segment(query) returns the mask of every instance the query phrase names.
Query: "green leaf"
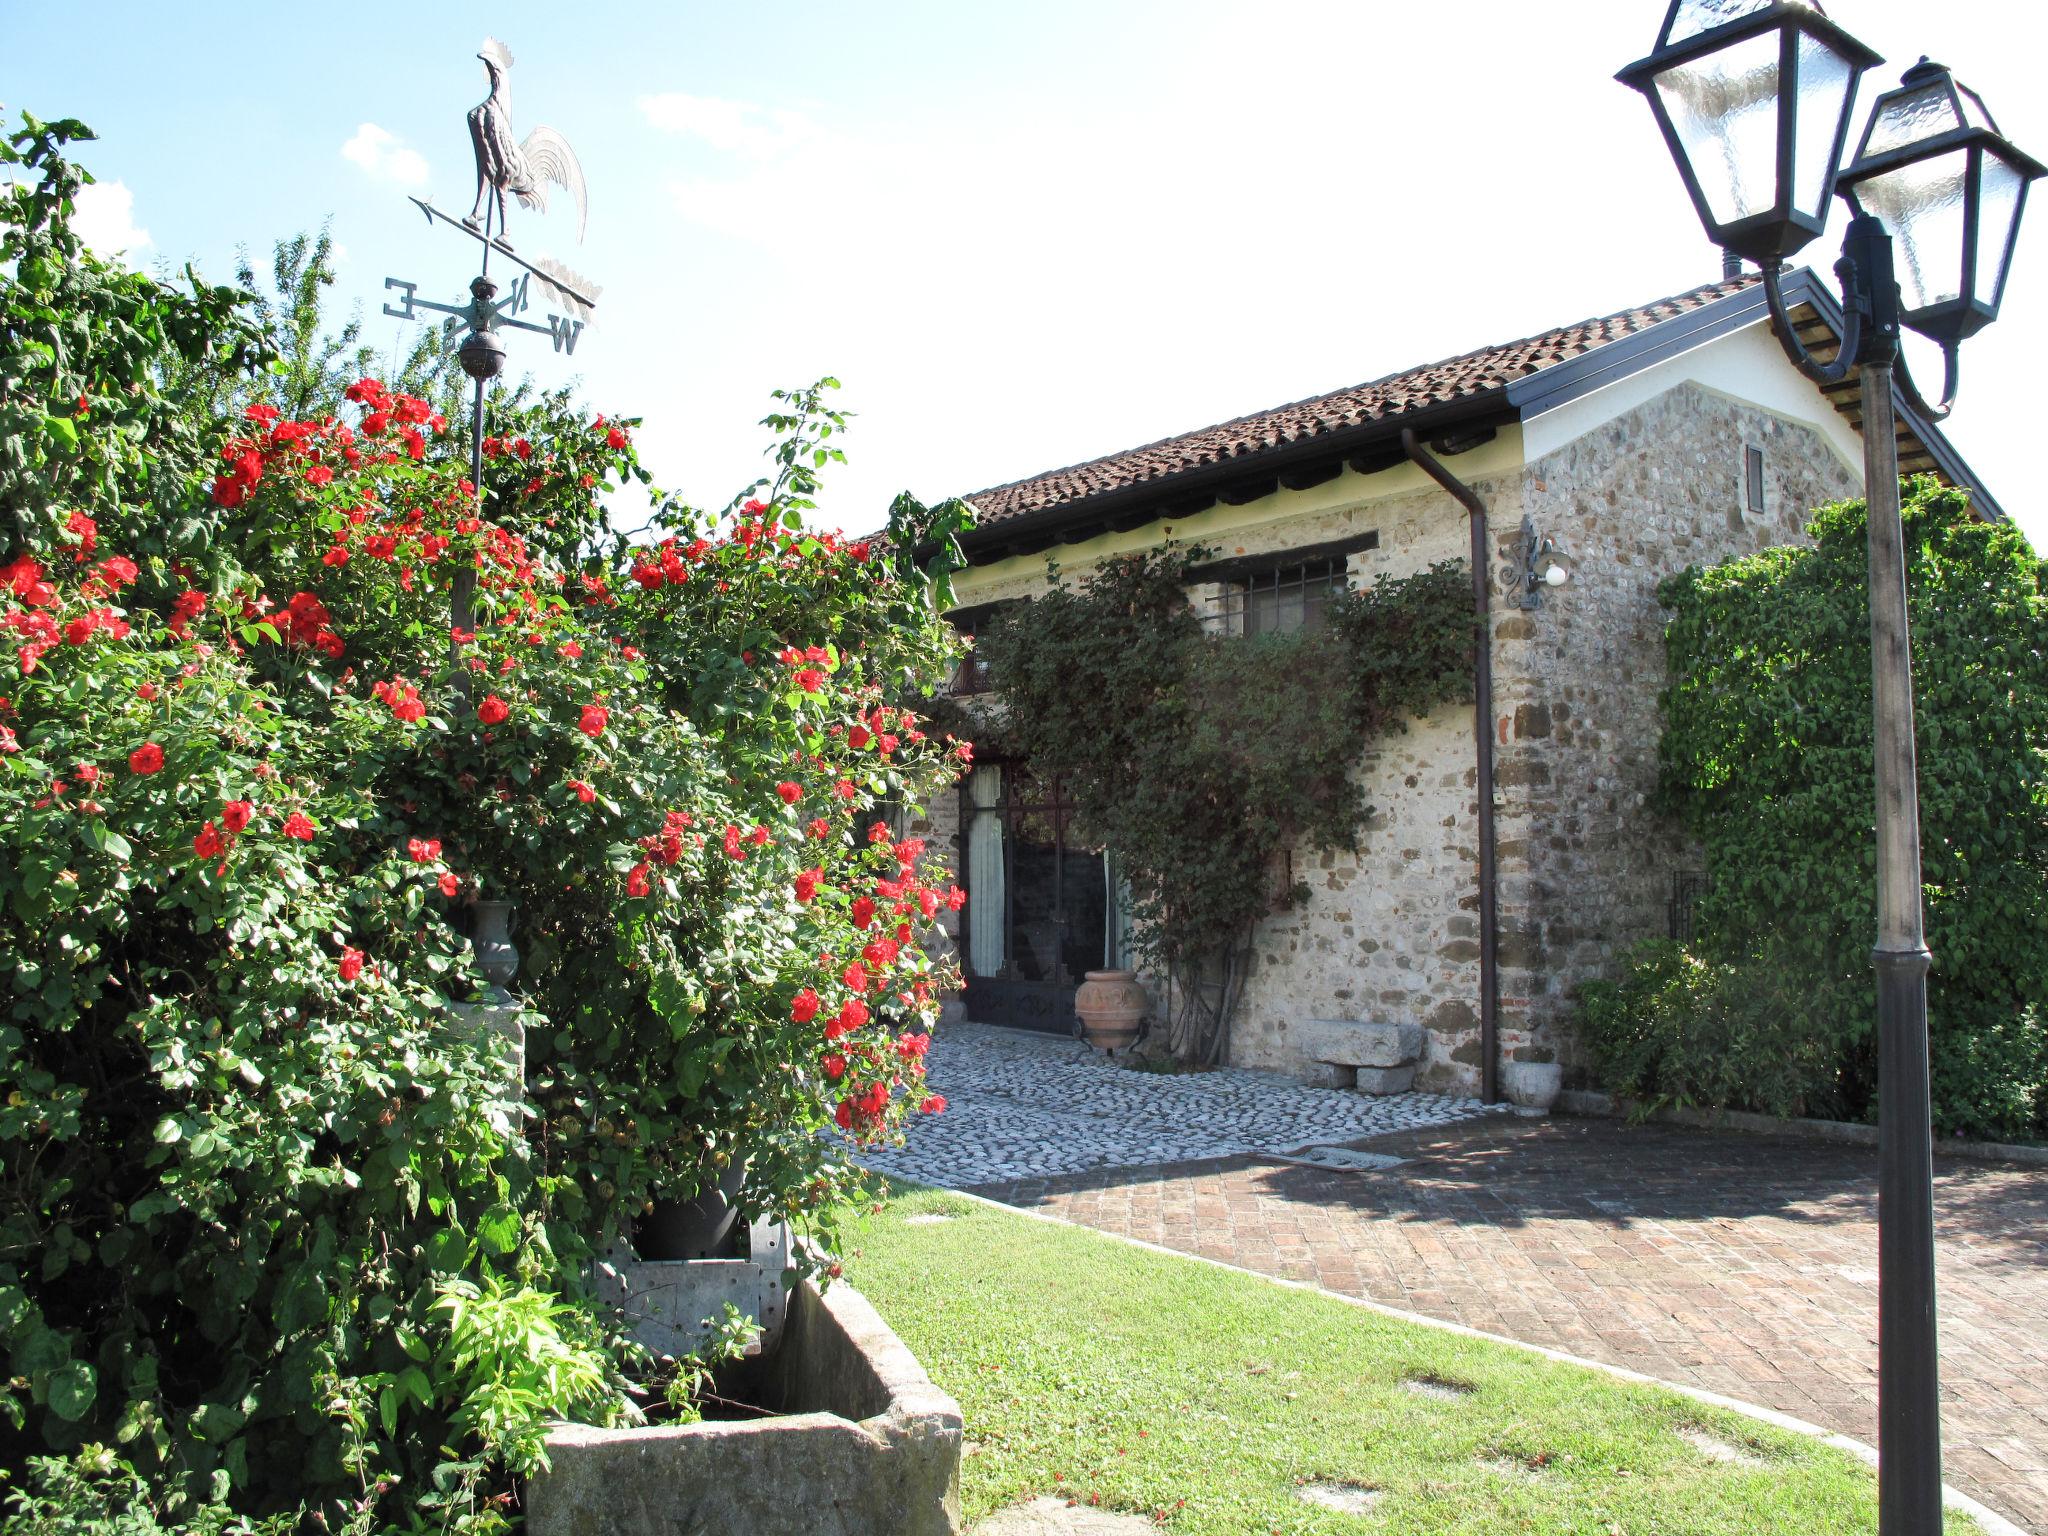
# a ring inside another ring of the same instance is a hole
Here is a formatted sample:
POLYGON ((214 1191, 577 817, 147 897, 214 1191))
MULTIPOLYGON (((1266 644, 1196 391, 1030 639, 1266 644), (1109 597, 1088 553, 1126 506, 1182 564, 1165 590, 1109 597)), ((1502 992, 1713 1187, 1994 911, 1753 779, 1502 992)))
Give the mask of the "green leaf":
POLYGON ((47 1403, 54 1415, 69 1422, 81 1421, 91 1412, 97 1392, 96 1374, 92 1365, 82 1361, 72 1361, 51 1375, 47 1393, 47 1403))

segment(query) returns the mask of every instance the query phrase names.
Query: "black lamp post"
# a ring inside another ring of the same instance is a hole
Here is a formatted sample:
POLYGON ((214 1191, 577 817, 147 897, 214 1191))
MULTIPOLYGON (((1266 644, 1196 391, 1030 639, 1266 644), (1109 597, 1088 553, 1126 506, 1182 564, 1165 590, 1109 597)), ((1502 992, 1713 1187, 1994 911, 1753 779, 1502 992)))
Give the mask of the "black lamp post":
POLYGON ((1810 5, 1792 0, 1672 0, 1654 52, 1616 77, 1647 96, 1701 218, 1717 245, 1759 264, 1777 336, 1796 366, 1823 385, 1860 373, 1869 539, 1875 749, 1878 927, 1875 952, 1880 1040, 1880 1536, 1939 1536, 1942 1524, 1926 989, 1930 958, 1923 936, 1913 708, 1893 400, 1894 387, 1931 420, 1945 418, 1956 388, 1958 343, 1996 317, 2028 184, 2045 170, 2001 137, 1980 99, 1924 59, 1876 104, 1852 165, 1839 167, 1857 79, 1881 59, 1810 5), (1836 358, 1824 364, 1807 353, 1789 322, 1781 290, 1782 263, 1821 233, 1837 182, 1854 211, 1836 270, 1843 287, 1844 334, 1836 358), (1941 345, 1946 372, 1940 406, 1926 406, 1898 357, 1901 323, 1941 345), (1904 257, 1904 274, 1894 274, 1894 240, 1904 257))

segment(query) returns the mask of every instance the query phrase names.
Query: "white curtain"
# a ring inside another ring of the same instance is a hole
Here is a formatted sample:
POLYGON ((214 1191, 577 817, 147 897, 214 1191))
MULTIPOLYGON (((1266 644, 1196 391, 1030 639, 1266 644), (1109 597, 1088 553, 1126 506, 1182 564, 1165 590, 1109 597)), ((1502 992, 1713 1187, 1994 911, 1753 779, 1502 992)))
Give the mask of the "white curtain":
POLYGON ((968 873, 969 887, 967 956, 971 975, 997 976, 1003 969, 1005 889, 1003 818, 999 810, 1002 770, 994 765, 974 768, 969 780, 972 819, 968 833, 968 873))

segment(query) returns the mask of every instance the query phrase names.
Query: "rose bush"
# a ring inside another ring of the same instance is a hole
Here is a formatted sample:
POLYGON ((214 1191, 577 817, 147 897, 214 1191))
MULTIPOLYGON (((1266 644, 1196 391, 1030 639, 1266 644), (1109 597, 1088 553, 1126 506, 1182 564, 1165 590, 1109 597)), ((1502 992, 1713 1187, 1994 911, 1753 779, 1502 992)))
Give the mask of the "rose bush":
POLYGON ((7 192, 0 257, 0 409, 67 401, 66 433, 39 429, 0 475, 0 626, 11 662, 0 711, 0 936, 13 976, 0 1042, 0 1410, 9 1459, 113 1445, 169 1520, 296 1509, 326 1528, 496 1527, 550 1413, 602 1421, 630 1413, 640 1365, 584 1289, 581 1269, 655 1199, 686 1198, 737 1160, 747 1168, 743 1205, 815 1227, 857 1182, 847 1148, 944 1104, 922 1082, 942 975, 918 943, 951 891, 884 814, 951 783, 967 749, 925 733, 913 706, 956 660, 938 613, 963 507, 898 499, 884 539, 854 543, 804 526, 843 423, 816 386, 777 402, 775 472, 719 517, 664 500, 646 538, 593 544, 605 497, 640 479, 629 419, 544 414, 549 436, 492 437, 482 504, 430 401, 360 379, 344 413, 292 419, 260 401, 229 421, 190 421, 164 389, 199 368, 237 369, 248 318, 210 289, 198 301, 98 261, 68 233, 71 125, 29 126, 9 152, 42 179, 7 192), (476 899, 515 903, 529 1064, 523 1093, 498 1046, 450 1006, 478 992, 464 927, 476 899), (475 1337, 526 1340, 501 1371, 478 1359, 475 1337), (480 1313, 513 1321, 457 1336, 480 1313), (459 577, 470 622, 451 620, 459 577))

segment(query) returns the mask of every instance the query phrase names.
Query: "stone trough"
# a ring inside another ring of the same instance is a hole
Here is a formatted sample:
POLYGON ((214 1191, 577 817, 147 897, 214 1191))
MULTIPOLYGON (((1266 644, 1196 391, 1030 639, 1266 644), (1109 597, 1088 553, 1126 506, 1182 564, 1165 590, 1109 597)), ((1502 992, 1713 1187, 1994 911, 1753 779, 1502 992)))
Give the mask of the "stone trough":
POLYGON ((959 1468, 963 1434, 960 1407, 932 1383, 921 1366, 865 1299, 844 1283, 821 1291, 807 1281, 790 1294, 780 1345, 720 1379, 720 1394, 775 1410, 772 1416, 684 1425, 605 1429, 564 1424, 545 1440, 551 1469, 529 1481, 525 1495, 528 1536, 953 1536, 959 1529, 959 1468))

